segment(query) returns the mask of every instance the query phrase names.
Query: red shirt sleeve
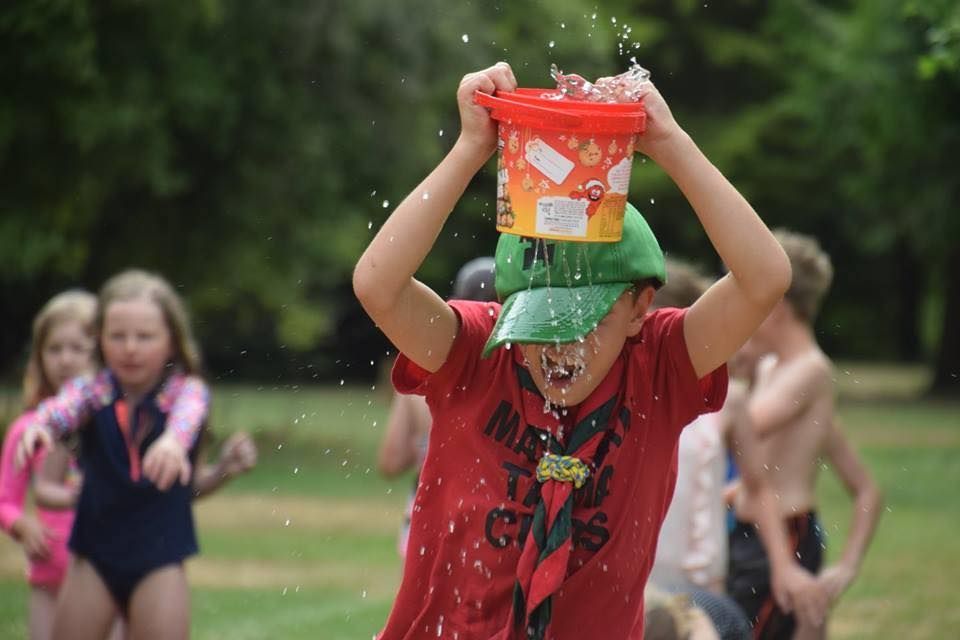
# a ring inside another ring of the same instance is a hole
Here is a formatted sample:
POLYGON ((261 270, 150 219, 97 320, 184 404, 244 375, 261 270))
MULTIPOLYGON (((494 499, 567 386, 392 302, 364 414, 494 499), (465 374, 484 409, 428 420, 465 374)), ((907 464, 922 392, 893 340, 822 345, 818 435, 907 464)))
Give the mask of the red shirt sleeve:
POLYGON ((457 388, 464 389, 475 379, 479 368, 492 367, 498 358, 503 357, 502 350, 497 350, 486 359, 480 357, 500 311, 499 303, 453 300, 448 303, 457 316, 459 324, 458 332, 446 360, 440 369, 432 374, 411 361, 403 353, 399 354, 392 371, 392 381, 396 390, 400 393, 424 395, 429 402, 440 402, 449 397, 457 388))
POLYGON ((687 309, 665 308, 653 312, 645 322, 642 333, 644 342, 650 339, 654 360, 651 364, 654 372, 653 387, 655 398, 669 403, 672 412, 678 419, 681 428, 700 415, 717 411, 722 407, 726 397, 728 380, 726 364, 722 365, 699 380, 694 370, 684 336, 683 323, 687 309))

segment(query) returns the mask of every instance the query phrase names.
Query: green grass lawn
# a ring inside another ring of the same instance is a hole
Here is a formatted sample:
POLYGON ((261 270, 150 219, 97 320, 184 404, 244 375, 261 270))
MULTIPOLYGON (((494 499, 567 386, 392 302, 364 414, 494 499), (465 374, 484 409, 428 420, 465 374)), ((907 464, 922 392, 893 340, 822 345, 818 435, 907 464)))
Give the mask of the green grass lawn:
MULTIPOLYGON (((261 450, 258 469, 197 507, 202 555, 189 563, 193 602, 194 638, 311 638, 371 638, 387 616, 400 573, 394 540, 410 478, 387 483, 374 471, 375 449, 385 421, 388 397, 382 390, 359 387, 289 388, 222 386, 215 390, 216 437, 238 428, 254 432, 261 450)), ((956 535, 960 506, 955 494, 960 481, 960 406, 915 400, 926 374, 920 368, 864 367, 848 363, 837 367, 843 425, 884 489, 887 507, 860 577, 835 610, 831 623, 831 638, 952 638, 960 624, 955 588, 960 569, 960 541, 956 535)), ((24 638, 25 592, 17 550, 7 539, 0 541, 0 638, 24 638)), ((842 545, 849 518, 849 501, 832 474, 823 472, 819 489, 822 521, 829 535, 828 555, 835 557, 842 545)))

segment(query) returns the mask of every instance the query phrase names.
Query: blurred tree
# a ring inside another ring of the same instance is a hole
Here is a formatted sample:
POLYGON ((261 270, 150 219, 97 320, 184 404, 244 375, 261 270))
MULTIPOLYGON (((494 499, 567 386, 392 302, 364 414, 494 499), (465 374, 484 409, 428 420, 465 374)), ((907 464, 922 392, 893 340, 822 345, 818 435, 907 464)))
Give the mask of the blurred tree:
POLYGON ((921 320, 931 298, 940 313, 934 320, 941 331, 933 347, 936 370, 933 391, 960 395, 960 283, 955 276, 960 272, 960 221, 953 213, 960 196, 960 176, 951 165, 960 150, 960 36, 960 4, 940 1, 884 0, 833 7, 807 0, 789 0, 779 3, 770 28, 782 36, 784 53, 793 61, 786 73, 788 87, 772 111, 763 134, 776 142, 780 166, 767 162, 768 172, 776 173, 785 159, 796 164, 795 183, 806 192, 798 199, 815 217, 822 218, 841 239, 826 242, 844 253, 834 253, 835 260, 851 274, 838 270, 838 279, 848 281, 840 289, 851 317, 859 318, 865 335, 877 340, 870 323, 888 324, 891 317, 898 326, 899 356, 917 357, 921 320))
MULTIPOLYGON (((494 7, 434 0, 325 2, 212 0, 171 6, 122 0, 74 2, 29 0, 0 8, 0 184, 0 305, 8 313, 0 353, 5 361, 22 348, 31 315, 56 289, 77 284, 95 287, 118 268, 140 266, 162 272, 186 292, 197 317, 199 332, 214 370, 249 375, 347 376, 382 352, 372 327, 350 344, 335 339, 336 328, 357 313, 348 285, 351 267, 377 225, 455 139, 458 130, 454 92, 461 75, 502 58, 521 56, 543 83, 550 57, 546 31, 558 28, 557 20, 584 16, 583 2, 565 1, 549 5, 557 21, 545 20, 541 29, 528 29, 525 11, 539 11, 548 5, 528 2, 494 7)), ((422 275, 443 292, 458 264, 493 243, 490 176, 483 175, 422 275)), ((586 41, 573 49, 585 59, 605 48, 586 41)))
MULTIPOLYGON (((343 0, 210 0, 174 5, 125 1, 26 0, 0 7, 0 305, 8 330, 0 333, 0 360, 21 350, 30 318, 47 296, 68 285, 98 286, 109 274, 129 265, 161 270, 188 295, 214 372, 273 379, 371 377, 387 346, 356 305, 348 284, 355 258, 392 208, 440 158, 459 133, 454 90, 462 74, 502 59, 510 60, 523 86, 547 86, 549 64, 593 77, 624 70, 632 57, 649 68, 683 124, 769 221, 818 235, 841 267, 817 330, 832 354, 915 356, 923 309, 942 310, 938 379, 947 385, 957 370, 957 222, 946 213, 957 200, 957 176, 947 161, 957 146, 958 8, 951 0, 716 2, 684 0, 611 0, 601 7, 585 0, 529 0, 482 2, 343 0)), ((462 261, 494 249, 493 173, 485 170, 473 183, 419 276, 443 294, 462 261)), ((635 167, 630 197, 646 212, 668 250, 719 267, 701 230, 675 187, 657 167, 641 161, 635 167)))

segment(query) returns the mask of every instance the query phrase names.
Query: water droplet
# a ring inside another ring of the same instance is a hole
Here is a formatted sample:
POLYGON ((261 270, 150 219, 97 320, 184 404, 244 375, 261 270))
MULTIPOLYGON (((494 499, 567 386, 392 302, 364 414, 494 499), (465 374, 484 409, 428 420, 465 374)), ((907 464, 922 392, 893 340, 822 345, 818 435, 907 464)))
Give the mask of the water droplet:
POLYGON ((368 221, 368 225, 367 226, 368 230, 371 229, 372 229, 372 221, 368 221))
POLYGON ((430 197, 430 196, 429 192, 424 192, 422 196, 423 201, 424 200, 428 200, 430 197))
POLYGON ((465 33, 463 35, 462 33, 461 39, 464 43, 468 43, 469 41, 469 35, 465 33))
POLYGON ((388 200, 383 200, 382 203, 382 208, 386 209, 387 208, 391 205, 390 204, 388 200))
POLYGON ((555 44, 555 41, 551 40, 550 42, 549 40, 548 47, 550 48, 554 48, 555 44))

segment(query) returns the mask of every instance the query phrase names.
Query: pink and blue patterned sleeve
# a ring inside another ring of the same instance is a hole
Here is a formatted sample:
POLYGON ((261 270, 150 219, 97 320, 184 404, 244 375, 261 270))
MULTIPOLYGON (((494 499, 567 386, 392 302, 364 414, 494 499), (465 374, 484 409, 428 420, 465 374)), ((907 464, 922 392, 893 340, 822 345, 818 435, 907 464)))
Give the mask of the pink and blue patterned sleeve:
POLYGON ((191 449, 199 436, 200 430, 208 414, 210 398, 208 386, 198 376, 187 376, 183 374, 173 374, 167 381, 157 398, 160 409, 168 413, 166 429, 172 432, 185 450, 191 449))
POLYGON ((102 370, 93 377, 79 377, 64 383, 57 395, 41 402, 36 409, 36 418, 38 422, 51 428, 56 434, 61 435, 78 429, 97 411, 110 403, 113 399, 113 387, 107 370, 102 370))

